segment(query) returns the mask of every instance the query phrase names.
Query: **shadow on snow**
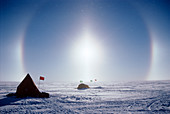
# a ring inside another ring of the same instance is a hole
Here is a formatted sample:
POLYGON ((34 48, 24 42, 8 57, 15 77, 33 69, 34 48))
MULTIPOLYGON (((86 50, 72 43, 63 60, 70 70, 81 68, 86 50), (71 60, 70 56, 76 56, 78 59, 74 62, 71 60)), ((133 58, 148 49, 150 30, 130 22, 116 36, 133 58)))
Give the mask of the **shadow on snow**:
POLYGON ((14 102, 18 101, 23 99, 24 98, 20 99, 22 98, 10 97, 6 97, 2 99, 0 99, 0 106, 13 105, 14 102))

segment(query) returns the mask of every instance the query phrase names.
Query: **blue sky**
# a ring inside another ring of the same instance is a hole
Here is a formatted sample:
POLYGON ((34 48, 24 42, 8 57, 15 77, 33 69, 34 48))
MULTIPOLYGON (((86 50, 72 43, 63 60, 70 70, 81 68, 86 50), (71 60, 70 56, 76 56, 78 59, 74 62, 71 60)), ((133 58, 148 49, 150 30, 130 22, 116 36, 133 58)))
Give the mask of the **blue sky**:
POLYGON ((133 0, 68 0, 70 1, 63 0, 14 0, 1 0, 0 29, 0 81, 20 81, 28 72, 37 81, 40 75, 45 76, 46 81, 77 81, 81 80, 88 81, 92 79, 98 79, 99 81, 112 80, 165 80, 170 79, 170 2, 167 0, 143 0, 141 1, 133 0))

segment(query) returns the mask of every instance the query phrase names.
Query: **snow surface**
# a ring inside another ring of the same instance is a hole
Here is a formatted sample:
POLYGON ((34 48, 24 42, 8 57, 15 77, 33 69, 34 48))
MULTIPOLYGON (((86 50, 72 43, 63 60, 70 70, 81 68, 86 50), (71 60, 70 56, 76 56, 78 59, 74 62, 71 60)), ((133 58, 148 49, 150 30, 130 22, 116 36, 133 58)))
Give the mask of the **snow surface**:
POLYGON ((5 95, 12 92, 15 92, 17 87, 19 83, 15 82, 0 82, 0 114, 7 113, 170 113, 170 81, 134 81, 130 82, 97 82, 87 83, 90 87, 90 89, 78 90, 76 88, 79 83, 67 82, 48 83, 44 83, 39 87, 40 91, 48 92, 50 94, 50 98, 33 98, 29 97, 24 99, 12 97, 6 97, 5 95))

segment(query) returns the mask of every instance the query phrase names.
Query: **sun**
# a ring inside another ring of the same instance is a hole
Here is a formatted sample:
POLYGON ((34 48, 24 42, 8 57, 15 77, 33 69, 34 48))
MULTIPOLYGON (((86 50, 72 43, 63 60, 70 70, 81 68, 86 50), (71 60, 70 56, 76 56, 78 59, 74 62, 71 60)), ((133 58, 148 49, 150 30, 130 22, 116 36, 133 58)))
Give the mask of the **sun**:
POLYGON ((91 63, 95 61, 99 55, 99 52, 100 50, 96 43, 92 38, 92 37, 89 36, 89 34, 86 34, 80 41, 78 45, 77 45, 78 47, 76 49, 77 53, 76 51, 77 54, 76 54, 79 58, 80 59, 86 62, 91 63))
POLYGON ((104 51, 100 41, 98 37, 96 37, 91 33, 88 31, 86 31, 74 42, 73 47, 71 53, 74 64, 76 64, 77 67, 75 68, 78 68, 80 73, 79 73, 83 78, 84 79, 91 79, 91 75, 92 76, 100 71, 99 66, 100 68, 101 63, 104 59, 104 51))
POLYGON ((102 49, 100 45, 99 41, 97 41, 97 39, 88 32, 86 32, 86 34, 85 32, 79 40, 78 38, 78 40, 75 44, 73 51, 75 56, 75 59, 81 63, 84 63, 90 65, 94 64, 100 60, 102 56, 102 49))

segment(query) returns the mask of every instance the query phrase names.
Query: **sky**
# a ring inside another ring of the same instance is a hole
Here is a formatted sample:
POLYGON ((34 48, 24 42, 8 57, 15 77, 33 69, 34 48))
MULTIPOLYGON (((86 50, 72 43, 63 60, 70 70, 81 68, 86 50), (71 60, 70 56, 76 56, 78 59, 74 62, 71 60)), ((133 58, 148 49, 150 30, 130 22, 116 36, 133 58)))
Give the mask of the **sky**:
POLYGON ((36 82, 40 76, 44 76, 46 81, 87 81, 96 79, 99 81, 103 81, 150 80, 170 80, 170 1, 168 0, 0 0, 0 77, 0 81, 21 81, 28 72, 36 82))

